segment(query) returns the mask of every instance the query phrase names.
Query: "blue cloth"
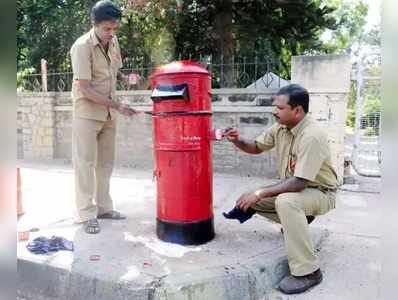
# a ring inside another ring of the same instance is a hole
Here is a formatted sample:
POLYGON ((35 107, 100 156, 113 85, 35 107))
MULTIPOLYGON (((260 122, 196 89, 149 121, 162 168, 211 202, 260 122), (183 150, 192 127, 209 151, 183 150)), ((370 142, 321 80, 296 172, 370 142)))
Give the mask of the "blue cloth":
POLYGON ((235 206, 232 210, 227 213, 224 212, 223 215, 225 218, 230 219, 237 219, 241 224, 245 222, 252 217, 255 213, 255 211, 251 208, 250 208, 245 212, 242 210, 236 207, 235 206))
POLYGON ((29 242, 27 246, 26 246, 29 251, 35 254, 50 254, 56 252, 60 250, 64 250, 73 251, 74 247, 73 242, 61 237, 53 236, 50 239, 42 236, 35 238, 33 241, 29 242))

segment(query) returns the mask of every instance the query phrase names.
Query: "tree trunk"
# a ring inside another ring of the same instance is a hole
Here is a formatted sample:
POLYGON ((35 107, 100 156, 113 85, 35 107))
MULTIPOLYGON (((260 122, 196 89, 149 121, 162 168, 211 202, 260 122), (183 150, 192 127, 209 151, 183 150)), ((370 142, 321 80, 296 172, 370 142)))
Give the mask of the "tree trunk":
POLYGON ((220 61, 220 87, 233 87, 234 85, 233 61, 234 47, 234 41, 232 29, 232 0, 218 0, 216 3, 215 28, 217 49, 215 51, 216 56, 220 61))

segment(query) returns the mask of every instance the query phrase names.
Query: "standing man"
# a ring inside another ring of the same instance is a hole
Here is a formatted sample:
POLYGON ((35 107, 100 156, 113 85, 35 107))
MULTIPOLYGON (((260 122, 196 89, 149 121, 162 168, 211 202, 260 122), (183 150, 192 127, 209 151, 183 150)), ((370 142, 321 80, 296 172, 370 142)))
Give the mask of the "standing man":
POLYGON ((119 71, 122 65, 121 55, 117 38, 115 34, 121 18, 121 10, 112 2, 107 0, 97 1, 91 11, 92 29, 76 40, 70 51, 73 71, 73 83, 72 87, 73 109, 72 142, 72 155, 75 174, 75 193, 77 210, 79 221, 83 223, 86 232, 91 234, 100 233, 100 227, 97 218, 110 219, 124 219, 125 217, 113 209, 113 202, 110 195, 109 186, 114 161, 116 128, 115 123, 117 112, 129 117, 137 111, 115 101, 116 82, 118 78, 125 80, 124 76, 119 71))
POLYGON ((307 114, 309 105, 309 95, 306 89, 296 84, 292 84, 280 89, 274 99, 276 124, 272 126, 252 142, 240 138, 237 131, 233 129, 228 129, 225 134, 230 142, 243 151, 252 154, 257 154, 275 148, 278 158, 278 170, 281 181, 276 184, 255 189, 244 194, 237 200, 234 210, 224 216, 228 218, 236 218, 243 222, 256 213, 282 224, 285 243, 287 249, 288 261, 291 274, 283 279, 279 285, 281 291, 288 294, 300 293, 321 282, 322 275, 309 232, 308 224, 315 216, 324 214, 335 207, 336 188, 338 183, 336 173, 331 164, 331 156, 326 134, 314 123, 307 114))

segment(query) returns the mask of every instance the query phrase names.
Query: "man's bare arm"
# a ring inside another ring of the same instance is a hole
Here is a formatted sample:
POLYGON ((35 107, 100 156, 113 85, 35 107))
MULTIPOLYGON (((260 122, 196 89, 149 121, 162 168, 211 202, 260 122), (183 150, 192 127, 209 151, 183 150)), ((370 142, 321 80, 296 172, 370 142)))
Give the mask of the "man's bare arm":
POLYGON ((269 186, 257 189, 256 191, 243 194, 236 202, 236 206, 244 211, 247 211, 247 209, 256 203, 262 198, 273 197, 283 193, 292 192, 299 192, 303 190, 307 185, 307 180, 301 178, 295 177, 291 177, 276 184, 269 186))
POLYGON ((118 69, 117 78, 117 79, 125 84, 126 84, 128 80, 128 76, 127 76, 124 74, 119 70, 118 69))
POLYGON ((77 84, 79 88, 85 97, 91 101, 97 104, 112 108, 118 110, 119 108, 119 103, 115 102, 110 99, 103 96, 96 92, 92 87, 89 80, 77 80, 77 84))
POLYGON ((77 83, 84 96, 88 99, 93 102, 116 110, 120 113, 125 116, 130 116, 136 113, 138 112, 134 109, 129 107, 129 106, 121 104, 117 102, 107 98, 103 96, 98 93, 92 88, 89 80, 77 80, 77 83))
POLYGON ((307 185, 308 181, 304 179, 297 177, 291 177, 289 178, 281 181, 273 185, 262 188, 257 190, 255 193, 258 198, 271 197, 273 197, 283 193, 292 192, 299 192, 305 189, 307 185))
POLYGON ((242 138, 239 138, 231 142, 234 144, 234 145, 243 151, 250 154, 259 154, 263 152, 263 150, 259 149, 256 144, 255 142, 250 142, 242 138))
POLYGON ((247 141, 244 139, 239 137, 239 134, 237 130, 230 128, 228 128, 223 134, 227 139, 237 147, 243 151, 250 154, 259 154, 263 152, 263 150, 259 149, 256 144, 255 142, 251 142, 247 141))

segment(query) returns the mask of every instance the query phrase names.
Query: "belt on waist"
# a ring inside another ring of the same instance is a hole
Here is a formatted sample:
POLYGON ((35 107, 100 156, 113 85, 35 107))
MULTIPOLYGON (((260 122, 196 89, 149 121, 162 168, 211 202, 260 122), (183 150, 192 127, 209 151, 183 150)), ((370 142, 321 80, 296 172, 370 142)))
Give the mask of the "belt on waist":
POLYGON ((323 192, 336 192, 337 190, 337 188, 330 188, 319 186, 315 187, 309 187, 312 188, 318 189, 323 192))

